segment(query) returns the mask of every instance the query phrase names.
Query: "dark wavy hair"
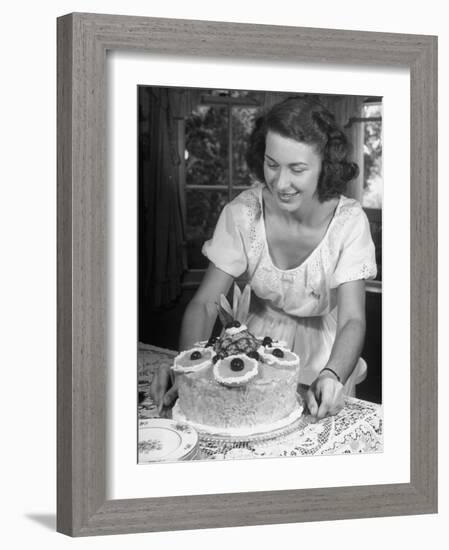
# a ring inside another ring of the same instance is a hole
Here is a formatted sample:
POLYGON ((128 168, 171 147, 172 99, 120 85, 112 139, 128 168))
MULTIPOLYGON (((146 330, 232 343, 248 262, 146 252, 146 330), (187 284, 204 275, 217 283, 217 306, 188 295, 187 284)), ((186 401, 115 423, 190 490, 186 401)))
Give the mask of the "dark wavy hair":
POLYGON ((314 145, 322 158, 322 165, 317 187, 318 199, 323 202, 344 193, 348 182, 359 174, 358 165, 349 161, 348 157, 351 147, 344 133, 336 122, 333 114, 314 98, 305 96, 289 98, 271 107, 267 112, 263 113, 256 118, 254 128, 249 139, 249 146, 246 157, 249 169, 259 181, 265 182, 263 165, 264 161, 266 134, 270 131, 299 142, 314 145))

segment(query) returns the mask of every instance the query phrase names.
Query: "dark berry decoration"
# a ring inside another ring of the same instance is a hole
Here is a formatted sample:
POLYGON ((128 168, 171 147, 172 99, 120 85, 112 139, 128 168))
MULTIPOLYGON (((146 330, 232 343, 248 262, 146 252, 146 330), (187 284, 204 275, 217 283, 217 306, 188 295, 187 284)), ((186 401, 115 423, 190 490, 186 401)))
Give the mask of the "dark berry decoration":
POLYGON ((260 360, 260 356, 258 352, 254 350, 252 351, 251 351, 247 354, 248 356, 249 357, 254 359, 258 361, 260 360))
POLYGON ((239 321, 234 321, 232 324, 233 327, 238 328, 242 325, 241 324, 239 321))
POLYGON ((234 321, 230 322, 225 325, 225 329, 228 329, 233 327, 234 326, 234 322, 232 322, 234 321))
POLYGON ((238 358, 233 358, 230 365, 231 370, 236 372, 244 369, 244 363, 242 359, 238 358))
POLYGON ((213 346, 218 340, 219 338, 216 336, 214 336, 210 338, 207 343, 206 346, 207 347, 213 346))
POLYGON ((279 358, 283 358, 284 357, 284 353, 281 349, 277 348, 275 348, 272 352, 273 355, 279 358))
POLYGON ((202 358, 202 356, 200 352, 199 351, 195 351, 191 354, 190 359, 193 360, 197 360, 202 358))
POLYGON ((272 342, 272 340, 269 336, 265 336, 267 337, 264 337, 263 342, 262 341, 263 346, 271 346, 272 342))
POLYGON ((219 360, 224 358, 225 357, 221 354, 219 353, 215 355, 212 360, 213 364, 215 364, 219 360))

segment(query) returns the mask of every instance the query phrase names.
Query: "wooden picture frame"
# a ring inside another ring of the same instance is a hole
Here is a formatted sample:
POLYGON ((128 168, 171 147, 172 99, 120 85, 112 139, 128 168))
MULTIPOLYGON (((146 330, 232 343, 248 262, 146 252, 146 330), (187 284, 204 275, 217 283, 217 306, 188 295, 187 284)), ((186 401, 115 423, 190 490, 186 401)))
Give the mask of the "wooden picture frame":
POLYGON ((57 531, 74 536, 223 527, 429 513, 437 512, 437 37, 429 36, 121 16, 75 13, 58 18, 58 389, 58 438, 57 531), (105 63, 107 50, 130 50, 152 53, 188 54, 201 57, 209 56, 336 63, 378 64, 409 68, 411 77, 411 267, 411 334, 410 483, 311 489, 270 491, 120 500, 106 500, 106 397, 104 391, 108 361, 106 342, 107 312, 106 278, 107 262, 105 107, 105 63))

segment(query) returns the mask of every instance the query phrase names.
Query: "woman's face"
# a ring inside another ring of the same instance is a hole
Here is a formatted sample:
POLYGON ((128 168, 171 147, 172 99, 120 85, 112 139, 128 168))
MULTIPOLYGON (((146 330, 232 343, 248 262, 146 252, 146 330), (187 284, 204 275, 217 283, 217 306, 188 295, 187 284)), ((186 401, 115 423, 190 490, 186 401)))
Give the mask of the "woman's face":
POLYGON ((284 137, 276 133, 269 131, 266 137, 266 141, 264 161, 264 174, 266 183, 279 207, 284 210, 295 211, 302 207, 306 207, 317 201, 316 191, 321 170, 321 156, 316 150, 315 146, 284 137))

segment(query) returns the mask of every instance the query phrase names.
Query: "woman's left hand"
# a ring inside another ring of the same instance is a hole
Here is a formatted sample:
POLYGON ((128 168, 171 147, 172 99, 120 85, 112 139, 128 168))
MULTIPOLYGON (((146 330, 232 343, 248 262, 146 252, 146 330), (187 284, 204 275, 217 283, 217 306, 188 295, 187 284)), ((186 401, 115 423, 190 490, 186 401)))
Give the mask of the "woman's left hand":
POLYGON ((338 381, 332 373, 325 371, 318 376, 307 391, 306 396, 306 403, 311 416, 317 421, 323 419, 324 417, 338 414, 344 407, 344 387, 342 383, 338 381))

